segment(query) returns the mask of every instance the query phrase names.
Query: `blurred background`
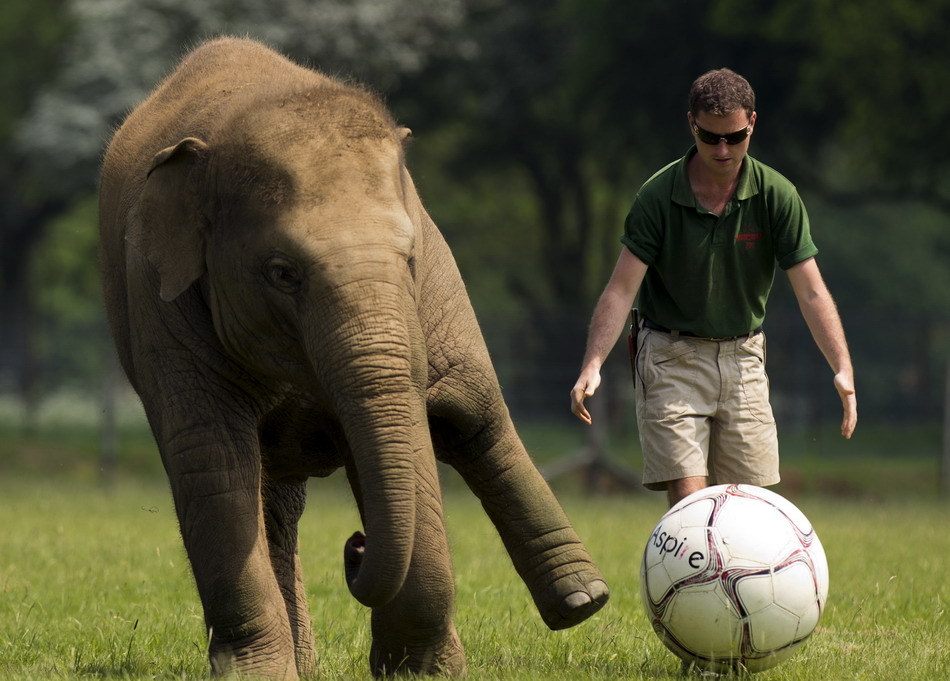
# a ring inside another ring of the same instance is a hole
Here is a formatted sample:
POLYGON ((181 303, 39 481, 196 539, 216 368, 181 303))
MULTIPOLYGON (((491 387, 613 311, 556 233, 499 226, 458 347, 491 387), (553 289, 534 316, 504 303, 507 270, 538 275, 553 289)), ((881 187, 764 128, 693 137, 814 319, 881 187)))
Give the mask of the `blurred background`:
POLYGON ((728 66, 749 78, 757 94, 758 121, 751 153, 795 182, 809 210, 820 266, 841 310, 856 369, 860 419, 856 437, 846 444, 837 434, 841 412, 830 371, 808 334, 784 275, 778 274, 766 324, 773 400, 787 463, 826 463, 817 478, 843 494, 869 460, 884 462, 883 487, 935 493, 950 477, 947 431, 950 387, 950 0, 772 0, 753 3, 736 0, 6 0, 0 7, 0 416, 0 474, 73 470, 94 477, 137 468, 161 476, 138 403, 117 371, 100 301, 96 254, 96 191, 100 155, 113 129, 190 47, 207 37, 223 34, 249 35, 332 75, 363 81, 385 97, 398 120, 415 131, 408 161, 426 205, 455 252, 517 424, 550 472, 604 459, 637 470, 639 454, 626 349, 618 345, 605 372, 605 385, 592 404, 598 426, 587 430, 569 413, 569 393, 579 368, 589 317, 619 252, 623 218, 641 182, 689 148, 685 96, 692 80, 707 69, 728 66), (844 473, 827 473, 836 461, 844 473))

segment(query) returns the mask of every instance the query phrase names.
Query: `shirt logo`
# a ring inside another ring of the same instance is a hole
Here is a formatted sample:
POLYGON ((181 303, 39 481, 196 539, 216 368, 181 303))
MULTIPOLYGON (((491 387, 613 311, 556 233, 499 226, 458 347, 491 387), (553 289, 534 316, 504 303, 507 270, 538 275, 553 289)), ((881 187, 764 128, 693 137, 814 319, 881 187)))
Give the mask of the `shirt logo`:
POLYGON ((736 235, 736 242, 744 244, 746 249, 754 249, 757 243, 764 238, 764 232, 760 231, 756 231, 756 226, 752 225, 746 225, 741 228, 740 233, 736 235))

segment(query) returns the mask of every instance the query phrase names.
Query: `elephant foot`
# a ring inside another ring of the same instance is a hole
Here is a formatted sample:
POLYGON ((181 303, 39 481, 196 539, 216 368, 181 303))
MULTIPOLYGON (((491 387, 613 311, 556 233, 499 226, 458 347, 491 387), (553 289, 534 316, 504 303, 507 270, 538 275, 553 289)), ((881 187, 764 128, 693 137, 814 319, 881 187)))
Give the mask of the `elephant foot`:
POLYGON ((378 677, 410 674, 452 677, 466 676, 467 670, 467 662, 461 642, 453 626, 442 644, 422 648, 395 645, 394 652, 389 652, 390 647, 382 644, 374 640, 370 657, 373 676, 378 677))
POLYGON ((297 681, 299 677, 295 647, 282 598, 279 604, 275 603, 264 617, 255 619, 244 619, 234 628, 209 626, 210 641, 207 647, 213 677, 220 678, 261 679, 271 681, 297 681))
POLYGON ((297 681, 300 677, 293 657, 276 655, 272 657, 265 654, 252 654, 245 651, 238 652, 226 649, 209 650, 209 658, 212 676, 216 678, 257 679, 272 681, 297 681))
POLYGON ((572 627, 582 622, 600 610, 609 600, 609 588, 605 581, 597 574, 593 576, 587 575, 588 579, 583 579, 581 574, 574 574, 556 581, 547 588, 535 601, 544 622, 551 630, 560 630, 572 627))

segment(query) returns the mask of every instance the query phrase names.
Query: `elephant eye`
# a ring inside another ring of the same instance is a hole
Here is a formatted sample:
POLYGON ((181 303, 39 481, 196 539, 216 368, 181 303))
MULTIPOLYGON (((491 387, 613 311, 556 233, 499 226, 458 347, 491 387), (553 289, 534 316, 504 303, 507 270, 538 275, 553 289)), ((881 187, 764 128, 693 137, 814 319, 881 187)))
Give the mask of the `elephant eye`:
POLYGON ((266 261, 263 267, 263 273, 268 283, 279 291, 288 294, 294 294, 300 291, 303 286, 303 278, 297 265, 285 257, 279 256, 273 256, 266 261))

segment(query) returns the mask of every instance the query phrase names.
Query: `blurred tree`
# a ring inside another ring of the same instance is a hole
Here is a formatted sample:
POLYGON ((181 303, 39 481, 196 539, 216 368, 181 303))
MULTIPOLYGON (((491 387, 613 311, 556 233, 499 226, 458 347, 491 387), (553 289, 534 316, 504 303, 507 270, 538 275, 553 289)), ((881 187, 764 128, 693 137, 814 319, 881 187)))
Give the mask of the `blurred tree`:
POLYGON ((950 265, 950 159, 944 150, 950 140, 950 100, 945 91, 950 78, 950 44, 945 33, 950 22, 950 0, 882 0, 872 7, 856 0, 811 0, 752 4, 731 0, 719 0, 710 20, 718 32, 752 44, 753 67, 750 77, 766 84, 771 121, 757 127, 757 142, 765 141, 806 191, 821 198, 834 224, 822 232, 823 256, 832 263, 826 271, 843 307, 857 359, 863 360, 859 374, 873 411, 908 420, 939 418, 944 391, 942 367, 950 360, 950 265))
POLYGON ((825 187, 841 196, 849 192, 864 198, 925 201, 950 213, 950 163, 940 143, 950 139, 946 127, 950 117, 950 101, 945 92, 950 72, 950 44, 945 33, 950 22, 950 0, 931 0, 909 3, 899 0, 880 0, 870 12, 867 4, 856 0, 805 0, 750 4, 732 0, 719 0, 711 17, 718 32, 744 40, 755 38, 755 74, 762 82, 774 85, 769 96, 782 124, 773 134, 807 134, 803 144, 782 144, 782 152, 817 186, 825 187), (768 59, 775 53, 785 55, 785 59, 768 59))
POLYGON ((63 44, 72 27, 64 11, 65 0, 9 0, 0 6, 0 51, 5 57, 0 62, 0 90, 4 95, 0 100, 0 390, 12 386, 24 393, 30 393, 30 378, 35 363, 25 329, 32 315, 31 294, 27 282, 29 254, 42 235, 41 224, 64 206, 59 199, 48 194, 45 178, 30 172, 29 152, 14 144, 18 126, 34 104, 42 89, 55 75, 60 64, 63 44))
POLYGON ((90 196, 79 201, 66 212, 49 223, 45 237, 33 251, 30 266, 30 288, 34 293, 36 329, 34 348, 48 370, 41 378, 40 390, 47 390, 65 385, 80 389, 97 383, 101 369, 101 341, 105 336, 104 319, 101 313, 100 280, 97 266, 97 233, 88 227, 95 224, 97 212, 95 198, 90 196))

